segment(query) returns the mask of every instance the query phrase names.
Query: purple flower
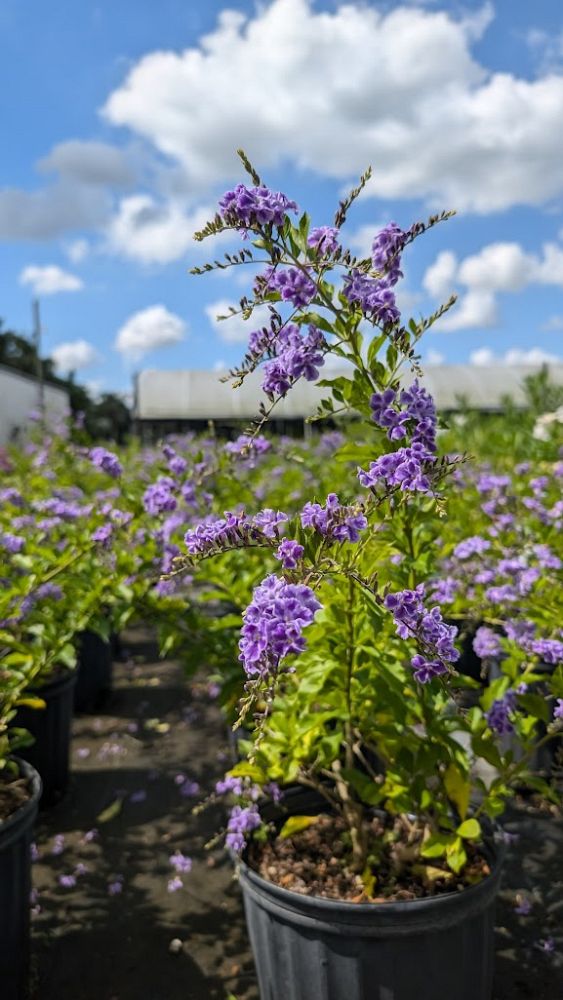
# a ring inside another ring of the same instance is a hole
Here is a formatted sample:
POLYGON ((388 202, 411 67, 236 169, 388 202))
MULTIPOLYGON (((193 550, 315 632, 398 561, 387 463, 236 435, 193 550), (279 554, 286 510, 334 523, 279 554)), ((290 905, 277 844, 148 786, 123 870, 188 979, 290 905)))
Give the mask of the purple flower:
POLYGON ((192 868, 192 860, 188 857, 184 856, 181 851, 177 851, 169 857, 169 861, 177 874, 185 874, 190 872, 192 868))
POLYGON ((410 661, 415 673, 415 678, 422 683, 426 683, 434 677, 446 671, 445 662, 455 662, 459 657, 459 652, 454 643, 458 631, 456 627, 447 625, 443 620, 439 607, 435 606, 429 612, 424 606, 425 588, 421 583, 415 590, 406 590, 389 594, 385 597, 384 606, 393 614, 397 634, 404 639, 416 639, 423 648, 425 654, 416 654, 410 661))
POLYGON ((249 188, 242 184, 238 184, 234 190, 227 191, 219 201, 220 212, 226 222, 244 229, 269 224, 282 227, 289 211, 297 211, 297 204, 281 192, 274 192, 264 186, 249 188))
POLYGON ((8 552, 12 554, 16 554, 20 552, 25 544, 25 540, 23 537, 7 532, 0 534, 0 545, 8 552))
POLYGON ((426 472, 429 456, 425 446, 418 442, 410 446, 381 456, 375 461, 370 463, 369 471, 358 469, 358 478, 362 487, 374 489, 381 485, 388 489, 396 486, 405 491, 431 492, 431 484, 426 472))
POLYGON ((499 735, 504 735, 513 732, 514 727, 511 719, 516 707, 516 693, 513 691, 507 691, 503 698, 495 700, 489 710, 485 715, 489 727, 499 735))
POLYGON ((173 893, 184 887, 181 879, 177 874, 174 877, 168 880, 167 885, 167 890, 169 893, 173 893))
POLYGON ((89 457, 93 465, 97 468, 106 473, 114 478, 118 478, 122 475, 123 469, 118 457, 113 453, 101 447, 95 447, 89 452, 89 457))
POLYGON ((260 826, 261 820, 256 805, 252 804, 246 807, 235 805, 231 811, 227 827, 226 846, 237 853, 241 853, 245 846, 248 833, 260 826))
POLYGON ((294 569, 302 558, 305 548, 296 541, 288 539, 284 539, 280 544, 275 554, 282 564, 285 569, 294 569))
POLYGON ((67 875, 60 875, 58 879, 59 885, 64 888, 73 888, 76 884, 76 877, 72 873, 67 875))
POLYGON ((271 351, 275 356, 264 365, 264 379, 262 383, 262 389, 270 398, 283 397, 297 380, 303 376, 307 381, 314 381, 318 378, 319 370, 324 364, 324 352, 326 348, 326 342, 321 332, 313 325, 309 326, 307 335, 303 337, 298 326, 288 322, 278 333, 271 345, 271 351))
POLYGON ((64 848, 64 844, 65 838, 63 834, 57 834, 54 838, 54 842, 53 847, 51 853, 54 855, 59 855, 63 852, 64 848))
POLYGON ((338 228, 327 226, 312 228, 307 241, 308 246, 316 250, 321 254, 326 255, 333 254, 339 247, 339 243, 337 238, 339 234, 338 228))
POLYGON ((224 779, 220 779, 215 786, 215 793, 218 795, 230 794, 241 795, 243 791, 243 778, 227 775, 224 779))
POLYGON ((265 293, 272 291, 277 291, 282 300, 290 302, 297 308, 306 307, 314 297, 316 289, 314 281, 301 269, 294 267, 290 267, 282 270, 277 270, 270 267, 265 274, 258 279, 260 289, 265 293))
POLYGON ((502 653, 502 647, 498 636, 492 629, 485 626, 482 626, 477 629, 472 643, 475 654, 482 659, 487 659, 498 658, 502 653))
POLYGON ((549 954, 554 952, 555 948, 555 942, 552 936, 545 939, 541 939, 537 941, 535 946, 540 950, 544 952, 549 954))
POLYGON ((481 554, 489 549, 491 544, 488 540, 484 539, 479 536, 472 536, 465 539, 455 547, 453 553, 456 558, 460 560, 465 560, 476 554, 481 554))
POLYGON ((357 304, 365 316, 375 324, 385 326, 398 323, 400 319, 400 313, 396 303, 395 294, 387 284, 386 279, 372 279, 358 270, 354 270, 344 278, 343 294, 349 302, 357 304))
POLYGON ((160 477, 155 483, 150 485, 146 490, 143 496, 143 504, 145 509, 148 514, 155 515, 162 512, 175 510, 177 506, 177 501, 171 492, 175 485, 173 480, 168 477, 160 477))
POLYGON ((254 590, 252 601, 243 614, 243 625, 239 644, 241 660, 248 678, 274 676, 283 658, 289 654, 302 652, 306 646, 302 633, 304 628, 313 622, 315 613, 321 606, 311 589, 304 585, 289 584, 275 575, 270 575, 254 590))
POLYGON ((527 897, 517 896, 515 908, 515 913, 519 915, 525 916, 529 915, 532 909, 532 903, 527 897))
POLYGON ((404 247, 407 238, 409 234, 401 230, 395 222, 390 222, 375 237, 372 244, 372 261, 374 270, 381 272, 388 284, 393 286, 403 276, 400 267, 400 254, 404 247))
POLYGON ((109 547, 112 538, 114 527, 111 523, 107 523, 100 526, 92 533, 92 540, 100 544, 104 547, 109 547))
POLYGON ((332 493, 328 496, 324 507, 317 503, 308 502, 304 507, 301 514, 301 522, 304 527, 311 527, 329 540, 339 542, 359 542, 360 532, 367 528, 367 519, 358 507, 341 505, 336 494, 332 493))
POLYGON ((288 520, 288 515, 280 511, 276 511, 270 508, 266 508, 254 515, 253 524, 258 527, 266 538, 279 538, 279 526, 288 520))
POLYGON ((37 846, 35 842, 30 843, 30 857, 32 864, 38 861, 40 857, 40 853, 37 846))
POLYGON ((426 449, 429 456, 436 451, 436 437, 437 417, 434 401, 430 394, 415 381, 409 388, 402 390, 398 400, 396 391, 389 388, 380 393, 374 393, 370 400, 373 420, 380 426, 387 429, 387 435, 390 440, 400 440, 409 435, 413 444, 422 444, 426 449))
POLYGON ((107 890, 109 895, 112 896, 120 894, 123 890, 123 875, 116 875, 114 880, 108 883, 108 888, 107 890))
POLYGON ((563 698, 558 698, 555 705, 553 715, 554 719, 563 719, 563 698))
POLYGON ((539 657, 543 662, 554 665, 563 662, 563 642, 559 640, 545 638, 532 641, 529 645, 530 651, 539 657))

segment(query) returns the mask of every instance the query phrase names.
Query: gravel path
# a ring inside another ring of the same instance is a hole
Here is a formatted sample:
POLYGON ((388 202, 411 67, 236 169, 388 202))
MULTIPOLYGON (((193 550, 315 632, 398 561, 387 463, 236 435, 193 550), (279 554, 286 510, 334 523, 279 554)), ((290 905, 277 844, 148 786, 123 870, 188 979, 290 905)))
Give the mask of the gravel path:
MULTIPOLYGON (((228 1000, 259 1000, 240 899, 230 864, 220 851, 207 851, 204 846, 221 824, 221 812, 215 807, 193 817, 191 807, 223 772, 228 756, 227 737, 219 710, 203 690, 189 690, 176 663, 157 661, 149 632, 137 629, 123 637, 131 658, 115 667, 114 691, 103 713, 75 719, 72 754, 73 778, 66 800, 41 815, 36 838, 39 856, 34 865, 33 963, 31 1000, 228 1000), (168 859, 176 850, 194 859, 191 873, 179 876, 184 884, 171 893, 167 884, 176 874, 168 859)), ((522 808, 511 812, 505 827, 520 838, 511 849, 498 910, 497 961, 494 1000, 563 1000, 563 819, 522 808), (515 897, 520 892, 533 903, 529 916, 515 914, 515 897)))

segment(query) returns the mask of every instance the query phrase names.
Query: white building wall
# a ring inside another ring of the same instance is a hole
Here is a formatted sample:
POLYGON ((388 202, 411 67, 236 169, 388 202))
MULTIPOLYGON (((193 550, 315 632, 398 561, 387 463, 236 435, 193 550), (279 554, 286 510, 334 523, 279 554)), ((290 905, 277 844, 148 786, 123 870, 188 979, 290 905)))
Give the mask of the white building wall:
MULTIPOLYGON (((173 371, 144 370, 137 377, 135 415, 139 420, 157 420, 250 419, 256 416, 261 402, 265 402, 266 398, 260 388, 262 374, 258 371, 247 377, 240 389, 233 389, 230 383, 220 383, 221 373, 195 370, 173 371)), ((427 367, 421 382, 431 392, 440 410, 458 410, 460 397, 464 397, 474 409, 493 410, 500 408, 503 396, 509 395, 517 406, 522 406, 524 402, 523 380, 526 376, 538 371, 538 366, 501 366, 479 367, 467 365, 445 365, 427 367)), ((274 412, 275 417, 285 419, 309 417, 314 414, 321 399, 331 393, 302 379, 277 405, 274 412)), ((550 365, 550 377, 553 382, 563 385, 563 364, 550 365)), ((337 374, 334 369, 326 367, 326 378, 337 374)), ((402 381, 408 383, 410 379, 406 373, 402 381)))
MULTIPOLYGON (((33 378, 9 368, 0 366, 0 446, 22 438, 30 424, 29 416, 30 412, 39 410, 39 391, 37 381, 33 378)), ((45 405, 47 420, 52 420, 65 415, 69 407, 68 394, 62 389, 45 383, 45 405)))

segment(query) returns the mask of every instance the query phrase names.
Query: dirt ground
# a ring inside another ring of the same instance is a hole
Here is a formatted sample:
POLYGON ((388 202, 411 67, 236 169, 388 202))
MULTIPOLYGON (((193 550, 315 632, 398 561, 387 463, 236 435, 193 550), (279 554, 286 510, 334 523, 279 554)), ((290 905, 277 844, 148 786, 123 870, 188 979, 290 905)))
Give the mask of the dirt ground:
MULTIPOLYGON (((204 846, 222 824, 217 806, 194 816, 190 809, 208 793, 229 762, 227 733, 219 709, 203 690, 189 690, 176 663, 157 661, 150 634, 136 629, 123 638, 130 657, 114 667, 114 691, 103 713, 75 719, 72 752, 73 775, 69 792, 63 802, 41 815, 36 835, 38 857, 34 864, 32 1000, 259 1000, 239 893, 230 863, 220 850, 206 850, 204 846), (184 885, 171 892, 168 883, 176 874, 168 859, 177 850, 193 859, 192 872, 178 876, 184 885)), ((497 957, 494 1000, 563 1000, 563 819, 521 807, 512 811, 504 827, 518 838, 511 846, 497 915, 497 957), (515 913, 518 893, 532 903, 529 915, 515 913)))

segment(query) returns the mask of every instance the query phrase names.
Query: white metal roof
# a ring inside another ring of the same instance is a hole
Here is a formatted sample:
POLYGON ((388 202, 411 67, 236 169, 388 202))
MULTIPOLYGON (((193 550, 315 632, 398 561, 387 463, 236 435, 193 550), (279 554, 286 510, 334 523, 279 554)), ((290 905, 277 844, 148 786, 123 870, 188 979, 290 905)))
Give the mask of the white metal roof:
MULTIPOLYGON (((233 389, 230 383, 221 383, 221 372, 198 370, 170 371, 147 370, 138 374, 135 413, 140 420, 207 420, 212 419, 249 420, 258 413, 260 403, 267 400, 260 387, 262 375, 259 371, 248 376, 241 388, 233 389)), ((475 409, 492 410, 499 408, 503 396, 509 395, 520 406, 524 401, 522 386, 524 377, 538 371, 538 367, 530 365, 506 366, 441 365, 428 367, 421 381, 433 396, 439 409, 452 410, 459 408, 459 398, 464 396, 475 409)), ((329 392, 301 379, 282 401, 277 404, 273 415, 282 419, 296 419, 313 415, 321 398, 329 392)), ((563 385, 563 364, 550 365, 550 377, 552 381, 563 385)), ((331 369, 326 371, 329 378, 338 373, 331 369)))

